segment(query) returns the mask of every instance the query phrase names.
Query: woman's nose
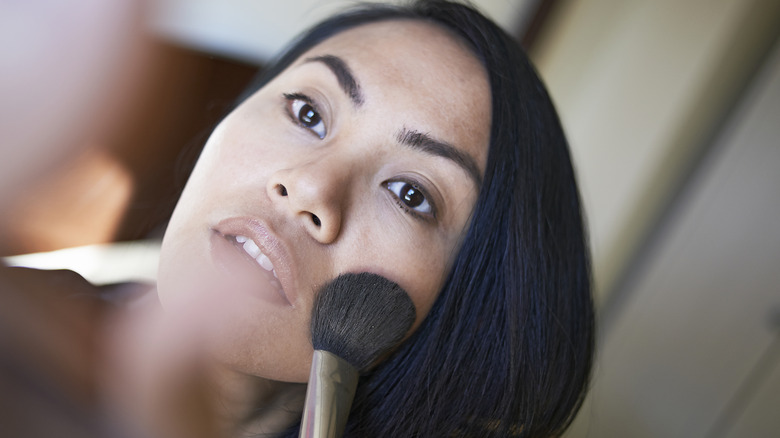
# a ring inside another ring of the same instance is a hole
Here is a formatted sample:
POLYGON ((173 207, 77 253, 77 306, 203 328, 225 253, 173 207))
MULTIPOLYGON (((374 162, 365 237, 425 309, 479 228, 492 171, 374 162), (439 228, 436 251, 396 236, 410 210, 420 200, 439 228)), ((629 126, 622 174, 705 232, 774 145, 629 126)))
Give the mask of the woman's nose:
POLYGON ((276 171, 269 180, 266 188, 268 195, 274 204, 279 206, 289 214, 293 220, 299 221, 306 230, 320 243, 327 244, 336 240, 341 230, 344 211, 347 205, 350 189, 349 185, 350 171, 348 164, 330 157, 318 157, 317 159, 289 168, 276 171))

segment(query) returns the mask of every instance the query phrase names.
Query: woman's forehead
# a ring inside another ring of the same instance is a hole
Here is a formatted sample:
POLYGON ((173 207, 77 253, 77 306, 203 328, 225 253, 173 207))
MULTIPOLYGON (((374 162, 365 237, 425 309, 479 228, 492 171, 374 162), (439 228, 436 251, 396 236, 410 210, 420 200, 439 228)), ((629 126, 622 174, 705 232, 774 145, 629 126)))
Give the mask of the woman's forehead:
POLYGON ((438 134, 451 136, 450 140, 461 146, 473 157, 482 173, 486 161, 491 119, 491 98, 487 75, 483 66, 463 41, 441 26, 417 20, 405 19, 384 21, 362 25, 339 33, 313 47, 298 59, 293 68, 326 57, 343 62, 369 103, 395 101, 410 114, 418 114, 421 122, 436 120, 438 134))
MULTIPOLYGON (((420 65, 426 64, 432 67, 448 68, 457 66, 464 70, 455 70, 450 73, 466 76, 485 76, 483 67, 463 40, 452 32, 437 24, 411 19, 381 21, 365 24, 340 32, 312 47, 307 53, 315 53, 330 50, 335 50, 359 59, 364 58, 392 66, 416 63, 420 65)), ((307 58, 305 53, 301 58, 307 58)))

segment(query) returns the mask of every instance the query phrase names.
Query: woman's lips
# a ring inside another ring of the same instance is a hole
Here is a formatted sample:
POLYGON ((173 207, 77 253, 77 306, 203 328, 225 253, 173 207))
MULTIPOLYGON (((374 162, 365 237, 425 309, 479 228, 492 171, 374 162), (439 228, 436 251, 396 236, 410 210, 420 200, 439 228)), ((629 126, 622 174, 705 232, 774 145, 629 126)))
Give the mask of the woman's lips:
POLYGON ((239 260, 245 268, 248 263, 253 268, 250 277, 259 278, 256 274, 261 273, 264 280, 284 301, 288 306, 294 306, 296 296, 295 291, 294 277, 289 255, 283 242, 270 232, 268 228, 258 220, 253 218, 232 218, 220 222, 217 226, 213 227, 212 250, 218 262, 232 274, 236 274, 237 266, 231 266, 238 263, 236 259, 238 255, 244 260, 239 260))

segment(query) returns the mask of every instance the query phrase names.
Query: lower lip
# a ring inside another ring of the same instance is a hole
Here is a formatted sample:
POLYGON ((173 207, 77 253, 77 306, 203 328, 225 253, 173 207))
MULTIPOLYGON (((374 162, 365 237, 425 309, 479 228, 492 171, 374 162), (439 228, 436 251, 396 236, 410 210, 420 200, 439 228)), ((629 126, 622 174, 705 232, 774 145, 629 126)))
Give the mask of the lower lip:
POLYGON ((283 293, 278 288, 271 284, 274 280, 272 274, 261 267, 241 247, 218 232, 212 232, 210 245, 212 258, 217 266, 228 275, 230 279, 224 287, 237 289, 249 295, 271 303, 287 306, 292 306, 283 293))

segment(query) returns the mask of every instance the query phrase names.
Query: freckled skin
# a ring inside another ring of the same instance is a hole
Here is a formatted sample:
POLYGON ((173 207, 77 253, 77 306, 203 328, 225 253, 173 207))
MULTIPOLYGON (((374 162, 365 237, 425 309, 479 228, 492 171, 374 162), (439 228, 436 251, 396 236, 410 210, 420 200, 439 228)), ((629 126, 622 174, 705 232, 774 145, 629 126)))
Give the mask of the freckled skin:
POLYGON ((225 306, 214 310, 214 327, 220 360, 239 372, 268 379, 297 382, 307 381, 312 352, 308 330, 313 299, 319 287, 342 272, 376 272, 400 284, 410 295, 417 308, 416 327, 429 312, 456 253, 477 196, 477 187, 468 174, 451 160, 421 152, 398 143, 397 132, 410 128, 452 145, 475 160, 481 174, 484 170, 490 133, 490 93, 484 68, 459 41, 438 26, 416 21, 388 21, 361 26, 338 34, 318 45, 233 111, 212 134, 179 202, 163 241, 158 291, 165 311, 174 312, 202 296, 225 306), (289 249, 297 299, 292 307, 273 306, 244 294, 221 290, 227 280, 209 257, 209 240, 212 226, 230 217, 255 217, 262 221, 289 249), (386 182, 411 178, 424 187, 426 197, 435 207, 435 216, 410 214, 386 182), (365 101, 356 107, 327 66, 308 58, 325 55, 337 56, 347 63, 358 83, 365 101), (303 105, 284 96, 297 93, 309 96, 322 121, 323 138, 297 121, 293 109, 303 105))

